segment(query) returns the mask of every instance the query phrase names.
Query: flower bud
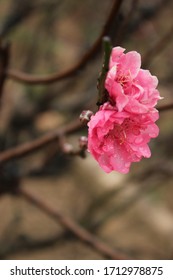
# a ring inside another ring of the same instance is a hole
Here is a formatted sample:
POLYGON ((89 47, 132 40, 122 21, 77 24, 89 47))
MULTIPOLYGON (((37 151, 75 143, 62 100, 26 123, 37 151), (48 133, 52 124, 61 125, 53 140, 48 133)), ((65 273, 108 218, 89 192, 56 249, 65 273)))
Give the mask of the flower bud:
POLYGON ((68 143, 64 143, 63 147, 63 151, 68 154, 72 152, 73 150, 73 146, 72 145, 68 143))
POLYGON ((87 124, 90 120, 90 119, 93 114, 93 112, 89 110, 86 110, 82 111, 82 112, 79 117, 80 121, 84 124, 87 124))
POLYGON ((81 149, 87 149, 88 142, 88 138, 85 136, 81 136, 79 139, 79 145, 81 149))

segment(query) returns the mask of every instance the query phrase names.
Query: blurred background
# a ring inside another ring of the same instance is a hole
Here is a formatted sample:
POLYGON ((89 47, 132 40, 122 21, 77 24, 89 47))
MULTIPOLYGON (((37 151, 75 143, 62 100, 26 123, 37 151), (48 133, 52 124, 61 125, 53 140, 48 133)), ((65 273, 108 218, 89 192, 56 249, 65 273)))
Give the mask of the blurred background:
MULTIPOLYGON (((57 142, 48 145, 41 149, 21 158, 12 160, 0 165, 0 189, 18 186, 32 191, 97 236, 112 248, 114 247, 134 259, 173 259, 173 152, 172 148, 173 134, 173 110, 165 110, 160 112, 160 118, 158 122, 160 129, 160 134, 158 138, 151 141, 152 157, 133 164, 129 175, 124 175, 114 172, 107 174, 102 171, 95 160, 88 153, 85 159, 78 157, 67 155, 60 151, 57 142)), ((92 0, 81 1, 67 0, 0 0, 0 43, 9 42, 10 50, 8 68, 38 75, 61 73, 77 64, 83 56, 91 47, 100 35, 111 10, 114 0, 92 0)), ((6 78, 1 95, 0 122, 0 152, 30 141, 56 129, 60 126, 78 118, 82 110, 88 109, 97 110, 97 78, 102 65, 101 43, 96 52, 78 72, 67 78, 53 83, 35 85, 19 82, 14 79, 6 78)), ((104 256, 72 235, 45 214, 19 196, 4 192, 0 193, 0 259, 105 259, 104 256)), ((173 102, 173 51, 173 1, 150 0, 130 1, 125 0, 107 32, 111 38, 114 45, 120 45, 128 51, 133 50, 140 52, 143 59, 143 67, 150 70, 152 74, 157 76, 159 80, 159 90, 163 100, 159 102, 159 107, 173 102)), ((85 127, 82 131, 76 132, 69 136, 66 140, 77 148, 78 138, 82 135, 88 135, 85 127)))

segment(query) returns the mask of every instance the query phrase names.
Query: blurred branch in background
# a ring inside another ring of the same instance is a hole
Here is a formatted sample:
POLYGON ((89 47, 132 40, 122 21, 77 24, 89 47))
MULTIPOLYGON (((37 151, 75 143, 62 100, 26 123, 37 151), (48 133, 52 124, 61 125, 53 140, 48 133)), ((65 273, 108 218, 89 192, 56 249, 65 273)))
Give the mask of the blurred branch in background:
MULTIPOLYGON (((6 74, 8 78, 13 79, 16 81, 28 84, 47 84, 59 81, 65 79, 70 76, 76 75, 87 63, 97 55, 100 49, 103 36, 107 35, 109 36, 110 31, 111 27, 115 20, 123 0, 115 0, 112 9, 111 7, 110 13, 102 30, 101 33, 93 45, 84 55, 78 63, 68 70, 67 70, 62 73, 56 73, 40 77, 22 72, 17 70, 9 69, 6 70, 6 74)), ((143 21, 143 20, 151 18, 159 12, 164 7, 170 2, 168 1, 162 1, 156 6, 152 6, 147 9, 141 9, 141 13, 140 17, 137 22, 133 23, 133 28, 131 28, 136 30, 143 21)), ((129 22, 138 4, 138 0, 131 3, 131 8, 128 14, 119 29, 115 41, 119 44, 129 31, 127 28, 129 22)), ((170 31, 163 40, 159 43, 158 50, 163 47, 163 41, 167 40, 170 36, 170 31)), ((154 48, 151 51, 150 49, 148 54, 152 56, 154 48)), ((151 56, 147 57, 148 52, 145 57, 149 60, 151 56)), ((111 37, 114 37, 114 32, 111 31, 112 34, 111 37)), ((145 64, 147 62, 144 62, 144 66, 145 64)))
POLYGON ((173 103, 168 103, 170 104, 166 104, 158 107, 158 109, 160 112, 169 110, 173 109, 173 103))
POLYGON ((6 73, 8 77, 9 78, 13 79, 19 82, 31 84, 47 84, 59 81, 60 80, 65 79, 70 76, 76 75, 88 62, 96 56, 101 48, 102 39, 104 35, 109 35, 109 30, 117 15, 123 0, 115 0, 111 9, 110 8, 110 13, 107 19, 99 36, 91 47, 84 55, 78 63, 68 70, 67 70, 62 73, 56 73, 48 75, 41 77, 33 76, 16 70, 12 70, 8 69, 6 73))
POLYGON ((173 31, 173 24, 168 31, 154 46, 145 53, 143 57, 143 61, 142 63, 144 68, 147 68, 154 59, 154 58, 158 56, 161 51, 162 51, 172 43, 173 35, 172 37, 173 31))
POLYGON ((8 66, 9 58, 9 48, 10 48, 9 44, 5 43, 4 42, 0 40, 0 104, 1 106, 1 101, 3 92, 3 88, 6 78, 6 70, 8 66))
POLYGON ((57 130, 46 134, 38 139, 32 141, 25 144, 20 145, 19 147, 8 149, 8 150, 1 153, 0 156, 0 164, 1 164, 15 158, 18 158, 26 155, 34 151, 43 147, 51 142, 60 140, 64 135, 68 135, 75 132, 76 131, 80 130, 83 126, 83 124, 78 121, 73 121, 72 123, 68 124, 61 128, 57 130))
POLYGON ((117 252, 113 249, 98 239, 97 238, 97 237, 93 235, 85 229, 77 224, 70 218, 69 218, 56 209, 53 209, 53 207, 47 203, 43 201, 37 196, 31 192, 27 191, 23 189, 19 188, 18 193, 25 199, 46 213, 56 221, 60 223, 66 228, 69 230, 82 241, 85 242, 102 254, 106 257, 113 259, 120 259, 120 260, 124 259, 128 259, 128 257, 122 254, 117 252))
POLYGON ((2 38, 8 36, 10 32, 15 31, 13 30, 22 24, 23 24, 26 19, 31 16, 35 13, 35 14, 42 10, 46 10, 51 12, 52 14, 52 10, 56 10, 61 2, 58 0, 52 0, 48 1, 44 0, 34 0, 36 1, 30 0, 24 0, 26 1, 20 0, 11 0, 10 2, 9 9, 8 13, 5 19, 1 22, 0 27, 0 37, 2 38))
POLYGON ((26 17, 30 15, 34 8, 33 5, 33 1, 31 0, 30 1, 26 0, 25 1, 21 0, 12 0, 10 4, 10 11, 8 15, 5 19, 4 22, 1 23, 0 28, 0 36, 1 38, 5 36, 14 28, 24 20, 26 19, 26 17))
MULTIPOLYGON (((171 0, 157 0, 155 1, 140 1, 139 12, 138 16, 133 20, 131 19, 126 30, 126 34, 125 32, 124 35, 122 39, 125 39, 126 37, 126 36, 130 35, 140 27, 141 25, 146 23, 146 21, 151 20, 152 20, 156 17, 161 13, 162 13, 165 8, 171 3, 171 0)), ((138 1, 139 0, 135 1, 138 2, 138 1)), ((134 4, 137 5, 137 3, 134 4)))
POLYGON ((128 26, 130 23, 133 17, 133 15, 136 11, 138 4, 139 0, 133 0, 130 7, 129 11, 125 17, 117 33, 115 41, 115 45, 121 45, 122 42, 124 38, 128 28, 128 26))

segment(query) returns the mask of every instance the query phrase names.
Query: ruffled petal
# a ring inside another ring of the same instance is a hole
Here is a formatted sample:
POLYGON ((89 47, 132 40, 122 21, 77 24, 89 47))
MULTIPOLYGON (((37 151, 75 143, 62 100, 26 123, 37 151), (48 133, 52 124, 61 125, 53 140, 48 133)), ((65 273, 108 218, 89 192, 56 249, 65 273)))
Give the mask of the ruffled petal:
POLYGON ((120 58, 123 54, 125 50, 124 48, 120 47, 114 47, 112 50, 112 54, 111 52, 109 67, 111 68, 117 63, 118 63, 120 58))
POLYGON ((140 69, 141 65, 141 58, 140 54, 135 51, 132 51, 125 54, 125 55, 120 57, 119 64, 120 72, 125 76, 131 75, 129 76, 133 79, 136 78, 137 75, 140 69))
POLYGON ((136 78, 136 82, 142 86, 142 87, 150 89, 151 88, 156 88, 158 85, 158 80, 156 76, 151 75, 150 71, 148 70, 146 70, 140 69, 136 78))

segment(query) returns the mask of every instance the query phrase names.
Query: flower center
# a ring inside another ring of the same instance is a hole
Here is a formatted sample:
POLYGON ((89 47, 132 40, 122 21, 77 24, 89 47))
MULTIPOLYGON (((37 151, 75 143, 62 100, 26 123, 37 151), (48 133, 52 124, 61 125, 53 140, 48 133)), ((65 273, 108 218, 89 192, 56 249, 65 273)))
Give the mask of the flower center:
POLYGON ((127 88, 128 84, 131 79, 131 74, 129 69, 128 71, 125 75, 125 73, 123 73, 120 69, 117 74, 116 81, 116 82, 120 83, 123 88, 127 88))
POLYGON ((124 128, 123 125, 115 124, 113 129, 109 131, 109 133, 107 135, 106 134, 104 138, 110 140, 108 141, 113 142, 115 141, 119 143, 121 146, 126 140, 126 133, 124 128))
POLYGON ((119 145, 121 145, 126 142, 128 142, 128 135, 131 134, 136 135, 136 136, 140 134, 141 125, 133 120, 129 118, 128 118, 124 120, 124 121, 121 125, 119 124, 115 124, 113 129, 109 131, 109 133, 103 137, 111 142, 113 142, 115 141, 119 143, 119 145))

